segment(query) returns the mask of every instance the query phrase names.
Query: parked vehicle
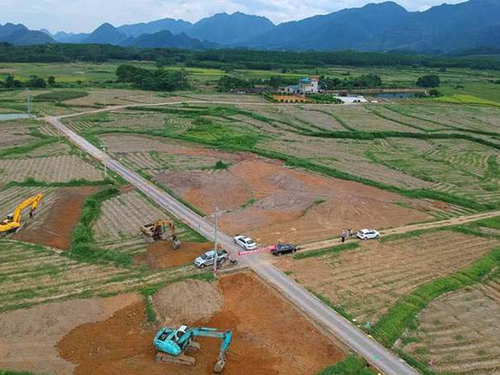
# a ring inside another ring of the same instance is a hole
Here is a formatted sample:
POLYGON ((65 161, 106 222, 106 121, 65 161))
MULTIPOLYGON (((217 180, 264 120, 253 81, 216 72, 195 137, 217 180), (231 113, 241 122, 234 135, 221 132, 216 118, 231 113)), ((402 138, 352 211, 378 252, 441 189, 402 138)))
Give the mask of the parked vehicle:
MULTIPOLYGON (((198 268, 204 268, 204 267, 213 265, 215 261, 215 250, 211 250, 196 258, 194 262, 194 265, 198 268)), ((217 261, 218 265, 222 264, 229 259, 229 254, 224 250, 223 250, 217 253, 217 261)))
POLYGON ((286 244, 278 243, 275 249, 271 250, 271 254, 275 255, 276 256, 280 256, 283 254, 290 253, 294 253, 299 249, 295 246, 290 244, 286 244))
POLYGON ((357 232, 357 237, 362 240, 375 239, 379 237, 380 236, 379 232, 373 229, 363 229, 357 232))
POLYGON ((257 249, 257 245, 256 244, 251 238, 244 236, 235 236, 234 239, 235 243, 241 247, 245 250, 248 251, 257 249))

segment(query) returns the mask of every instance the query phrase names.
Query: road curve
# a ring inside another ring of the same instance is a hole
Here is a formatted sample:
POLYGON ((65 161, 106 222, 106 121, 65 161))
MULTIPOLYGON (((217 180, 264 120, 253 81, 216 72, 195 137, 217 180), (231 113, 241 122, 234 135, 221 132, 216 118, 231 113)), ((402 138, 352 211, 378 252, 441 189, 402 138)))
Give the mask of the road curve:
MULTIPOLYGON (((419 373, 396 355, 369 337, 349 321, 327 306, 301 286, 289 278, 282 272, 259 256, 252 256, 241 259, 242 263, 248 266, 264 280, 274 287, 314 321, 328 331, 385 374, 390 375, 415 375, 419 373)), ((128 169, 61 123, 60 118, 56 117, 47 117, 46 120, 73 143, 118 174, 176 217, 207 238, 214 240, 214 227, 210 222, 195 213, 162 190, 136 173, 128 169)), ((219 231, 221 245, 234 255, 240 250, 234 243, 231 237, 219 231)))

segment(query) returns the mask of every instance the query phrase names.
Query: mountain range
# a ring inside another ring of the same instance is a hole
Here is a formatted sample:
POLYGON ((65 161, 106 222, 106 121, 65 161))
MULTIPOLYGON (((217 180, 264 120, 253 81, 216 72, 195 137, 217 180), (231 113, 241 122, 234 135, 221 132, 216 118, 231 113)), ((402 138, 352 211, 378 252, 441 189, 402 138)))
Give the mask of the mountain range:
POLYGON ((482 47, 500 48, 500 0, 471 0, 455 5, 440 5, 421 12, 411 12, 392 1, 343 10, 325 15, 319 15, 300 20, 275 25, 268 18, 236 12, 232 14, 222 13, 202 19, 195 23, 167 18, 147 23, 132 24, 115 27, 107 22, 89 34, 77 34, 61 32, 52 35, 46 30, 28 30, 25 26, 12 24, 0 25, 0 41, 16 44, 72 43, 95 44, 108 44, 146 48, 157 48, 170 47, 196 49, 221 48, 250 48, 266 50, 339 50, 350 49, 364 51, 392 51, 396 50, 446 53, 452 51, 482 47))

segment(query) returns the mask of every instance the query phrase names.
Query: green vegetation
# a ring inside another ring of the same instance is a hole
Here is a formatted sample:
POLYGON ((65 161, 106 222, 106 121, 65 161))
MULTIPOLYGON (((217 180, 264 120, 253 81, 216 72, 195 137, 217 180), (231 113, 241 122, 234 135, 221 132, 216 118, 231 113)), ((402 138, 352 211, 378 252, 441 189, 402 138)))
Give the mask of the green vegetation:
POLYGON ((21 371, 5 370, 1 370, 0 368, 0 375, 36 375, 32 373, 31 372, 23 371, 21 371))
POLYGON ((402 334, 406 329, 415 324, 415 319, 418 313, 422 311, 428 304, 441 295, 445 293, 458 290, 481 281, 495 269, 500 266, 500 248, 497 248, 479 260, 475 262, 467 269, 456 273, 448 277, 439 278, 419 287, 412 293, 400 299, 397 304, 390 309, 379 321, 373 328, 373 334, 380 342, 391 348, 395 342, 402 334))
POLYGON ((118 266, 128 266, 131 262, 130 255, 126 253, 109 250, 101 250, 96 247, 92 231, 93 224, 99 217, 101 213, 101 207, 103 202, 118 195, 119 191, 115 188, 108 188, 97 193, 87 198, 84 204, 79 222, 74 229, 71 247, 71 255, 81 259, 92 261, 97 261, 101 260, 114 262, 118 266))
POLYGON ((318 257, 326 255, 336 254, 348 250, 352 250, 360 247, 358 242, 350 242, 352 243, 347 243, 323 249, 316 250, 305 252, 300 252, 294 255, 294 259, 298 260, 303 259, 314 257, 318 257))
POLYGON ((162 69, 158 69, 154 71, 147 69, 139 68, 132 65, 120 65, 117 69, 116 73, 118 82, 127 83, 131 83, 136 87, 144 90, 161 91, 170 91, 187 89, 189 87, 187 81, 186 72, 182 69, 176 72, 172 73, 167 70, 162 69))
POLYGON ((69 100, 76 99, 88 96, 88 92, 78 91, 58 91, 49 93, 36 95, 34 99, 36 101, 45 102, 49 101, 50 102, 56 102, 58 103, 69 100))
POLYGON ((419 77, 416 83, 417 86, 427 88, 435 88, 440 86, 441 82, 439 76, 435 75, 427 75, 425 76, 419 77))
POLYGON ((383 86, 382 80, 380 76, 373 74, 369 74, 367 75, 362 75, 358 77, 352 77, 350 76, 343 79, 336 78, 322 77, 320 78, 320 82, 323 88, 327 90, 349 89, 362 88, 374 88, 383 86))
POLYGON ((0 158, 3 158, 9 156, 23 154, 34 150, 43 146, 55 143, 58 141, 56 137, 48 137, 28 143, 21 146, 17 146, 0 150, 0 158))
POLYGON ((326 368, 320 371, 317 375, 374 375, 378 373, 374 371, 369 367, 366 361, 355 355, 350 355, 342 361, 326 368))
POLYGON ((16 186, 23 187, 67 187, 90 186, 99 186, 114 185, 114 181, 109 179, 98 181, 89 181, 84 179, 72 180, 68 182, 50 182, 38 181, 33 178, 29 177, 21 182, 12 181, 7 184, 6 187, 12 187, 16 186))

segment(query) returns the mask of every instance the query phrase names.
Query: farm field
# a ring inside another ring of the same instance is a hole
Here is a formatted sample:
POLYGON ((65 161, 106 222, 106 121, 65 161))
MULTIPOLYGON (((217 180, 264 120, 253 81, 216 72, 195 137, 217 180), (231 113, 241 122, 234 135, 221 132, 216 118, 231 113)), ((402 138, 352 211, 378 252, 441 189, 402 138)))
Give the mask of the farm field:
POLYGON ((287 259, 277 263, 282 270, 291 274, 293 278, 309 289, 321 295, 346 312, 361 325, 368 323, 372 326, 376 324, 382 315, 402 297, 410 293, 421 285, 438 278, 447 276, 466 268, 499 245, 498 240, 466 235, 449 231, 440 231, 415 237, 404 238, 382 243, 375 242, 362 244, 359 248, 337 254, 333 252, 319 257, 312 257, 297 261, 287 259))
POLYGON ((404 217, 407 223, 434 219, 422 208, 429 206, 426 202, 412 201, 387 192, 352 182, 327 178, 287 168, 279 163, 241 153, 228 153, 165 140, 126 135, 109 134, 99 138, 106 143, 110 152, 127 165, 150 175, 207 215, 213 213, 217 207, 230 211, 222 218, 221 225, 229 234, 249 233, 263 244, 273 243, 276 239, 303 242, 331 237, 335 233, 339 233, 342 226, 355 227, 375 225, 389 227, 401 223, 400 217, 404 217), (217 161, 227 165, 226 169, 215 169, 217 161), (406 202, 408 207, 402 207, 401 202, 406 202), (372 209, 365 208, 368 203, 372 209))
POLYGON ((500 284, 498 280, 493 279, 484 284, 444 295, 431 303, 417 318, 417 329, 406 332, 396 346, 423 362, 432 363, 433 370, 439 373, 478 374, 497 374, 500 370, 499 332, 500 328, 497 318, 500 310, 500 284))

